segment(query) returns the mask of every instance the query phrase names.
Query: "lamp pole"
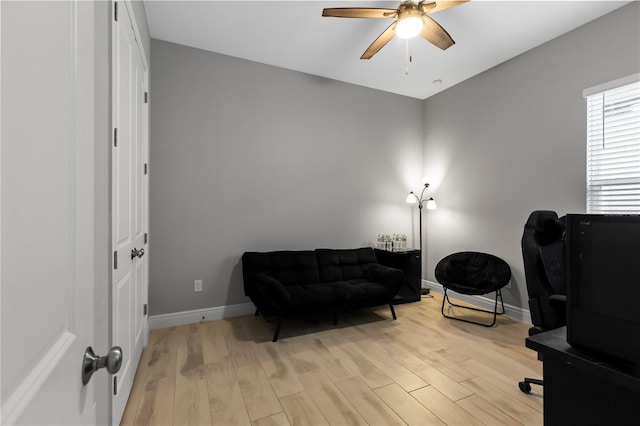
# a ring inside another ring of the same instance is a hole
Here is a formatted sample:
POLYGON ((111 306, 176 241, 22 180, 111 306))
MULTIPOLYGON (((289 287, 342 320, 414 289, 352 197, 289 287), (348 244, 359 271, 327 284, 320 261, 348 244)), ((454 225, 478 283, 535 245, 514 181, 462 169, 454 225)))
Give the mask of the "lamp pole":
POLYGON ((437 208, 436 205, 435 200, 431 197, 427 199, 424 198, 424 193, 426 189, 431 185, 425 182, 421 193, 419 198, 412 190, 409 194, 406 200, 407 203, 412 204, 418 204, 419 212, 419 238, 420 250, 422 250, 422 209, 426 201, 426 208, 429 210, 434 210, 437 208))
MULTIPOLYGON (((435 210, 437 207, 434 199, 431 196, 427 199, 424 198, 424 192, 430 185, 429 183, 425 182, 421 193, 419 198, 412 190, 407 197, 406 202, 410 204, 418 204, 419 212, 419 247, 421 254, 422 259, 422 209, 425 205, 428 210, 435 210)), ((428 288, 427 292, 423 294, 428 294, 428 288)))

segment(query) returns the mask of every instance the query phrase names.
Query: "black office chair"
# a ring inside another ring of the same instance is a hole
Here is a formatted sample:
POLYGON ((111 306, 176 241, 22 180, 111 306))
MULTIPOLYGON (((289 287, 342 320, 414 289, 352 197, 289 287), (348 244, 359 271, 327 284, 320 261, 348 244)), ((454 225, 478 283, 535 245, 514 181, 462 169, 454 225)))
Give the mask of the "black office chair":
POLYGON ((435 269, 435 276, 438 282, 443 285, 444 293, 441 311, 443 316, 447 318, 489 327, 495 326, 497 316, 505 313, 501 289, 507 285, 511 278, 511 271, 509 265, 503 260, 493 255, 485 253, 468 251, 450 254, 438 262, 435 269), (493 311, 455 304, 450 301, 448 295, 447 290, 452 290, 458 293, 468 295, 482 295, 495 292, 495 303, 493 311), (445 314, 445 301, 455 307, 493 314, 493 321, 489 323, 484 323, 445 314), (502 311, 498 313, 498 299, 501 299, 502 311))
MULTIPOLYGON (((556 213, 552 211, 534 211, 530 215, 525 226, 521 242, 531 319, 533 324, 528 333, 531 336, 566 325, 566 293, 564 276, 565 262, 564 264, 565 248, 564 232, 565 228, 564 217, 559 219, 556 213)), ((528 394, 531 390, 531 384, 543 385, 543 380, 539 379, 525 378, 519 384, 520 391, 528 394)))

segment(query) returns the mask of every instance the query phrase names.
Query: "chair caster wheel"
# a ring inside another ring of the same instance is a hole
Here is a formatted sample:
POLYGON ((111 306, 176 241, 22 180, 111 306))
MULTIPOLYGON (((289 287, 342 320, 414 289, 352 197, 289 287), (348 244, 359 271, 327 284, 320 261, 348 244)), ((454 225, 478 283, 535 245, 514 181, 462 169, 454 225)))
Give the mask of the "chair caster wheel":
POLYGON ((518 383, 519 387, 519 388, 523 393, 528 394, 531 392, 531 387, 529 383, 522 381, 518 383))

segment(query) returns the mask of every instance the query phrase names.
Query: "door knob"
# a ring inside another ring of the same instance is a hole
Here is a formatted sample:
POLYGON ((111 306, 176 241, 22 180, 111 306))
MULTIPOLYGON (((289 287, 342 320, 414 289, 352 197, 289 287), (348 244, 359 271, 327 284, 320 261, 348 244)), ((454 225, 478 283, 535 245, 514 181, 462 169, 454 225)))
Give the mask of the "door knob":
POLYGON ((87 347, 83 357, 82 378, 83 386, 88 384, 93 373, 102 368, 106 368, 110 374, 114 374, 118 372, 122 363, 122 349, 118 346, 114 346, 109 351, 108 355, 103 357, 96 356, 92 348, 93 347, 87 347))
POLYGON ((139 249, 133 248, 131 251, 131 259, 135 259, 136 257, 141 258, 144 254, 144 250, 143 248, 139 249))

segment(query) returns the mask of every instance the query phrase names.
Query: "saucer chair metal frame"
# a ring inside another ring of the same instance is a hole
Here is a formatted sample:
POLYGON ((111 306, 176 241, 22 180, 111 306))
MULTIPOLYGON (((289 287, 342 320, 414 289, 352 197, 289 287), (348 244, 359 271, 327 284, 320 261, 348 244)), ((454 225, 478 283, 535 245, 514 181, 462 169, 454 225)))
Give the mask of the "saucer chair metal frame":
POLYGON ((505 309, 501 289, 507 285, 511 278, 511 271, 509 265, 503 260, 491 254, 467 251, 454 253, 443 258, 437 265, 435 269, 435 275, 438 282, 443 285, 444 293, 441 310, 442 315, 446 318, 492 328, 496 324, 497 316, 505 314, 505 309), (452 303, 448 295, 448 290, 467 295, 483 295, 495 292, 494 308, 492 311, 479 308, 452 303), (445 302, 451 306, 494 315, 491 323, 485 323, 445 314, 445 302), (500 299, 501 311, 498 311, 498 299, 500 299))

